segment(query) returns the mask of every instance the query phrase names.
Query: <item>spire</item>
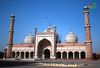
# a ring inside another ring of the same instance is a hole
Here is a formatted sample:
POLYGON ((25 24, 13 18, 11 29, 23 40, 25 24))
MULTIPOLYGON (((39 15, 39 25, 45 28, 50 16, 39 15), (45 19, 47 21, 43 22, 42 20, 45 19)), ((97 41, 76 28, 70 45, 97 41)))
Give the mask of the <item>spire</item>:
POLYGON ((34 29, 35 37, 37 32, 37 27, 35 27, 34 29))
POLYGON ((12 48, 13 42, 13 38, 14 28, 14 24, 15 16, 13 15, 11 15, 10 24, 10 26, 8 38, 7 51, 6 59, 7 58, 11 58, 12 48))
POLYGON ((56 25, 54 25, 54 31, 56 34, 56 25))
POLYGON ((51 29, 52 28, 50 22, 48 28, 49 29, 51 29))

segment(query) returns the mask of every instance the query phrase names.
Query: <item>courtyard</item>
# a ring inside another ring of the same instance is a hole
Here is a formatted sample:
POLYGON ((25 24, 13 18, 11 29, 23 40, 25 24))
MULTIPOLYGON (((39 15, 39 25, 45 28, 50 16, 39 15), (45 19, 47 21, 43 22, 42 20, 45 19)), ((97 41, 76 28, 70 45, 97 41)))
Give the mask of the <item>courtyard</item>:
POLYGON ((100 66, 100 60, 58 60, 60 59, 56 60, 52 60, 48 59, 50 60, 35 60, 37 61, 29 60, 0 60, 0 68, 41 68, 39 67, 44 68, 99 68, 100 66))

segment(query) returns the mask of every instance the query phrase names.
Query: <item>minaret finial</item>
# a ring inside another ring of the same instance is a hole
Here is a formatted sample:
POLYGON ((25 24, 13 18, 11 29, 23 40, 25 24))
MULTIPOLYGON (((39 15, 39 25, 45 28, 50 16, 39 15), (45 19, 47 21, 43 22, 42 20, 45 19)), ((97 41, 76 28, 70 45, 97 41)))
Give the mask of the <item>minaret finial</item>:
POLYGON ((54 31, 56 34, 56 25, 54 25, 54 31))
POLYGON ((37 27, 35 27, 34 29, 35 37, 37 32, 37 27))

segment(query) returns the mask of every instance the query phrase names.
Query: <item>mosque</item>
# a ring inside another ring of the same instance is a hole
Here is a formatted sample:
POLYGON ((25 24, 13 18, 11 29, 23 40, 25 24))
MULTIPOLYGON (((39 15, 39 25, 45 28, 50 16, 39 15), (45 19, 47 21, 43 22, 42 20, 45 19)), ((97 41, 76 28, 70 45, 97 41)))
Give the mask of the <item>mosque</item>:
POLYGON ((14 45, 13 40, 14 24, 15 17, 13 14, 11 17, 10 27, 9 31, 8 42, 6 49, 6 58, 22 59, 92 59, 92 48, 91 33, 90 27, 89 16, 89 9, 86 5, 84 8, 85 24, 85 28, 84 26, 85 32, 85 41, 82 43, 80 43, 79 44, 77 35, 73 32, 68 32, 70 33, 66 36, 65 40, 67 41, 63 43, 61 42, 60 42, 58 33, 56 31, 56 26, 53 27, 49 25, 47 29, 46 29, 42 32, 37 32, 37 28, 35 28, 35 35, 29 34, 29 35, 25 37, 24 42, 25 43, 15 44, 14 45))

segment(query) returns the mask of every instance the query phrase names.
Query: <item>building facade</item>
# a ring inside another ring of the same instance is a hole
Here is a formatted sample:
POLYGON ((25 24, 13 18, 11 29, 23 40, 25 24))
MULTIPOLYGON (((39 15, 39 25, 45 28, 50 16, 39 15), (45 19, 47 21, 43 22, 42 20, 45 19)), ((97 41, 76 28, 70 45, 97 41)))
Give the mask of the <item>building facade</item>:
POLYGON ((77 35, 72 32, 68 32, 70 33, 66 36, 65 40, 67 41, 63 43, 60 42, 58 33, 56 31, 56 26, 52 27, 50 24, 47 29, 46 29, 42 32, 37 32, 37 28, 35 28, 35 35, 29 34, 29 35, 25 37, 24 42, 25 43, 17 44, 13 44, 13 38, 14 22, 14 18, 16 17, 12 16, 11 17, 11 21, 9 34, 7 47, 6 50, 7 48, 6 54, 6 58, 10 58, 23 59, 92 59, 92 48, 91 33, 90 26, 89 17, 89 13, 88 9, 89 10, 88 6, 85 6, 84 8, 85 24, 85 28, 84 26, 85 30, 86 36, 85 42, 81 43, 78 42, 78 38, 77 35))

